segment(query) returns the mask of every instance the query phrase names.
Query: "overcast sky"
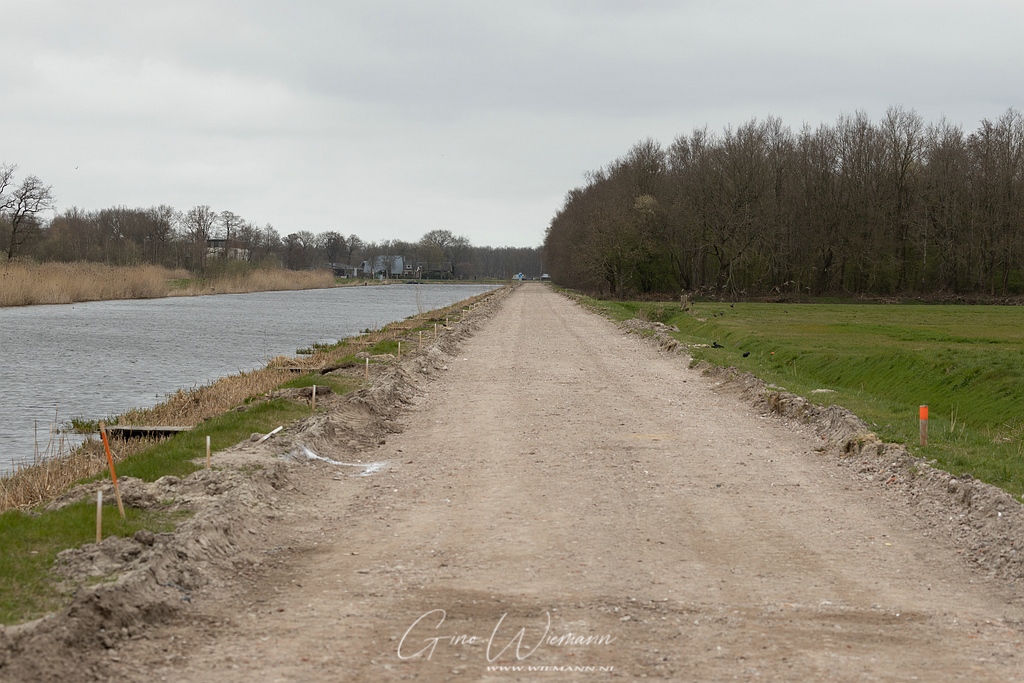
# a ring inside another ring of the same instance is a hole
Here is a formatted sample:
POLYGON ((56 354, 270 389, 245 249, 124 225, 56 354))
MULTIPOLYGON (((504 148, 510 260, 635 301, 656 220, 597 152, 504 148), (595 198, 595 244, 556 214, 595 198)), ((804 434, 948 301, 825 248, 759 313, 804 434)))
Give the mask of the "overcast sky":
POLYGON ((285 233, 333 230, 370 240, 417 239, 430 229, 448 229, 480 245, 536 246, 567 191, 583 183, 583 173, 605 165, 648 136, 666 144, 697 127, 717 129, 773 114, 794 130, 862 110, 877 121, 891 104, 914 109, 929 123, 943 116, 971 132, 983 118, 996 119, 1010 107, 1024 110, 1024 1, 851 0, 508 1, 200 1, 0 0, 0 159, 51 184, 60 209, 169 204, 183 210, 202 203, 285 233))

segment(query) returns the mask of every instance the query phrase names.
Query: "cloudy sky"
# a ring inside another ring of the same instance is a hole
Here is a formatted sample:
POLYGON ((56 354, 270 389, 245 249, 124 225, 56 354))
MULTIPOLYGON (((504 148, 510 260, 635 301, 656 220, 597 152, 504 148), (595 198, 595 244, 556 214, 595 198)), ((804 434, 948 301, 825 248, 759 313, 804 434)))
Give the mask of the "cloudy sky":
POLYGON ((354 232, 366 240, 417 239, 429 229, 448 229, 480 245, 536 246, 567 191, 583 182, 583 172, 601 167, 647 136, 667 144, 698 126, 717 130, 774 114, 793 129, 863 110, 876 121, 891 104, 914 109, 930 122, 944 117, 969 131, 1012 108, 1024 109, 1024 3, 1019 0, 725 0, 629 1, 592 0, 228 1, 0 0, 0 159, 51 184, 60 209, 169 204, 181 210, 201 203, 289 233, 300 230, 354 232))

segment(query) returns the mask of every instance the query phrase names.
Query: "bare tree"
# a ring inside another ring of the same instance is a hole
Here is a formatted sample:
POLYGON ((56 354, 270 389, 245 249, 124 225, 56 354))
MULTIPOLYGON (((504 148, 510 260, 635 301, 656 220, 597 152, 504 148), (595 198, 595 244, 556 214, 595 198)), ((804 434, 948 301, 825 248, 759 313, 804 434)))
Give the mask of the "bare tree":
POLYGON ((320 250, 322 250, 328 262, 333 264, 340 262, 341 258, 347 254, 347 246, 344 237, 338 233, 333 231, 328 231, 320 235, 318 241, 320 250))
POLYGON ((18 248, 39 232, 39 214, 54 208, 55 202, 50 186, 44 184, 37 176, 29 175, 5 197, 3 193, 12 180, 15 167, 5 165, 0 168, 0 210, 4 215, 8 224, 8 240, 6 253, 8 260, 13 258, 18 248))
POLYGON ((240 216, 230 211, 222 211, 218 217, 219 223, 222 229, 225 242, 225 248, 223 254, 225 258, 228 256, 232 240, 237 238, 237 233, 245 221, 240 216))
POLYGON ((211 236, 217 217, 216 213, 207 205, 197 205, 187 212, 182 221, 183 231, 187 240, 191 243, 192 251, 193 269, 202 269, 205 264, 207 249, 207 241, 211 236))

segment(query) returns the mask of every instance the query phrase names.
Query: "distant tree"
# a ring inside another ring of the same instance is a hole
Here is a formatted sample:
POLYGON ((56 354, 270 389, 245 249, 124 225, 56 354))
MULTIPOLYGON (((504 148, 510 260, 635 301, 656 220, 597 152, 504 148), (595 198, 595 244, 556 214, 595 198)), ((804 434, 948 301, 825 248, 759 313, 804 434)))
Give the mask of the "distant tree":
POLYGON ((283 239, 284 263, 287 268, 294 270, 302 270, 314 267, 316 260, 318 239, 311 231, 299 231, 288 235, 283 239))
POLYGON ((236 228, 234 240, 238 248, 242 250, 245 256, 245 260, 251 262, 257 259, 256 255, 258 250, 260 239, 260 231, 258 227, 247 221, 242 221, 236 228))
POLYGON ((350 265, 357 265, 356 262, 362 254, 364 247, 364 241, 354 234, 350 234, 346 241, 346 262, 350 265))
POLYGON ((458 264, 468 262, 472 245, 469 239, 464 236, 456 236, 451 231, 442 229, 435 229, 424 234, 420 239, 419 244, 424 260, 432 264, 444 261, 450 262, 453 269, 453 275, 457 277, 464 276, 457 271, 458 264))
POLYGON ((38 177, 29 174, 20 185, 14 186, 13 181, 16 166, 4 164, 0 166, 0 214, 5 219, 7 236, 6 256, 10 260, 26 242, 40 233, 39 215, 54 208, 55 202, 50 186, 45 185, 38 177))
POLYGON ((236 239, 238 231, 244 223, 244 220, 238 215, 230 211, 224 210, 218 216, 218 223, 221 229, 220 234, 225 240, 228 246, 223 253, 226 258, 228 254, 229 243, 236 239))
POLYGON ((320 235, 318 239, 318 245, 324 254, 328 263, 339 263, 342 259, 347 257, 348 250, 344 237, 337 232, 329 231, 320 235))
POLYGON ((258 231, 258 238, 255 242, 255 246, 253 251, 251 251, 250 260, 255 263, 267 265, 273 264, 279 266, 283 263, 283 245, 279 232, 269 223, 258 231))
POLYGON ((207 241, 211 236, 217 220, 217 214, 207 205, 198 205, 187 211, 182 220, 182 226, 184 234, 191 247, 192 259, 192 268, 196 270, 202 270, 205 266, 207 250, 207 241))

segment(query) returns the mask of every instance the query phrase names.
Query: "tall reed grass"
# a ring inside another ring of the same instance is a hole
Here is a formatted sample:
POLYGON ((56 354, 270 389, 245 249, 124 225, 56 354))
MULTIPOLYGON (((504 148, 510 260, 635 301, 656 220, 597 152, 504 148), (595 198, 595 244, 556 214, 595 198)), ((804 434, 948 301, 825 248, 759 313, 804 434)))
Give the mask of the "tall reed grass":
POLYGON ((15 261, 0 264, 0 306, 15 306, 39 304, 61 304, 93 300, 154 298, 166 296, 170 290, 169 280, 189 277, 187 271, 170 269, 154 266, 116 267, 91 263, 47 263, 39 264, 15 261))
POLYGON ((120 267, 93 263, 37 263, 15 261, 0 264, 0 306, 16 306, 40 304, 56 304, 117 299, 137 299, 195 295, 326 288, 335 285, 331 271, 292 271, 281 269, 242 269, 225 273, 206 279, 193 279, 189 271, 149 265, 120 267))
POLYGON ((327 288, 335 285, 333 274, 328 270, 306 271, 293 271, 278 269, 256 269, 248 271, 227 273, 208 279, 201 279, 190 282, 184 288, 173 291, 171 295, 184 296, 215 294, 232 294, 263 291, 280 291, 327 288))

